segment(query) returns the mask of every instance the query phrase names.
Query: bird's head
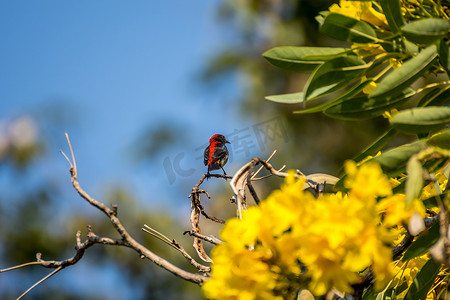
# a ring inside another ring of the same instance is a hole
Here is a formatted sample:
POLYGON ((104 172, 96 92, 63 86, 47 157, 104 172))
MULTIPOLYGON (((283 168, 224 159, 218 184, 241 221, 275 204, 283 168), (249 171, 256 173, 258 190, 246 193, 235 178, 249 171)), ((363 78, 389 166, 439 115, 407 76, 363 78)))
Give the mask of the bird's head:
POLYGON ((212 136, 209 141, 211 143, 215 142, 219 142, 224 144, 226 143, 230 143, 230 142, 226 140, 225 136, 224 136, 221 134, 216 134, 212 136))

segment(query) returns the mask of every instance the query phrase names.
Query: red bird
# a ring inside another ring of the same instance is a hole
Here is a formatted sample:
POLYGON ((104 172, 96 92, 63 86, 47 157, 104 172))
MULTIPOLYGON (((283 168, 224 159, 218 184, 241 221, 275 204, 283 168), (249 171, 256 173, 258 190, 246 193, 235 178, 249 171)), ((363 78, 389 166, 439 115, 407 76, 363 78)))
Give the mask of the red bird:
POLYGON ((228 150, 225 144, 230 142, 226 140, 224 136, 220 134, 215 134, 210 138, 209 142, 209 146, 207 146, 204 152, 204 162, 205 166, 208 166, 207 175, 210 175, 210 171, 217 170, 221 168, 226 176, 227 175, 223 168, 223 166, 227 163, 229 155, 228 150))

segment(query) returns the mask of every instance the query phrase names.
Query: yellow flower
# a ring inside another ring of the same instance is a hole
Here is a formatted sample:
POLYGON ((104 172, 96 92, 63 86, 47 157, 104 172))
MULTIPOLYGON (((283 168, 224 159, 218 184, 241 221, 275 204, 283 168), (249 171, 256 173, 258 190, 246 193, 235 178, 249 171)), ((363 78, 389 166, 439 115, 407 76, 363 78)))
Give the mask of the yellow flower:
MULTIPOLYGON (((396 275, 393 280, 392 285, 397 287, 402 285, 406 283, 409 288, 418 273, 425 264, 430 258, 429 254, 425 254, 407 261, 407 262, 400 263, 395 266, 396 275)), ((442 280, 448 276, 448 269, 443 268, 439 273, 432 287, 427 294, 427 300, 437 299, 436 289, 440 288, 445 289, 448 284, 446 280, 442 280)), ((409 290, 406 289, 396 296, 398 298, 403 298, 409 290)))
POLYGON ((387 119, 389 120, 398 113, 398 110, 397 109, 393 109, 389 111, 385 111, 382 116, 387 119))
POLYGON ((383 221, 386 226, 392 226, 404 224, 408 224, 413 214, 416 212, 423 218, 425 215, 425 208, 421 200, 415 200, 407 206, 406 203, 406 196, 403 194, 395 194, 395 195, 385 198, 380 201, 377 206, 380 213, 386 213, 383 221))
MULTIPOLYGON (((421 196, 422 201, 423 200, 429 198, 438 194, 438 191, 436 191, 436 188, 433 182, 431 182, 423 188, 421 196)), ((440 189, 439 194, 443 192, 445 189, 446 184, 447 186, 448 179, 443 172, 443 170, 442 169, 435 173, 436 179, 440 189)))
POLYGON ((363 88, 363 93, 365 94, 369 94, 379 85, 376 82, 372 81, 367 85, 367 86, 363 88))
POLYGON ((345 15, 356 19, 365 21, 375 26, 386 28, 388 27, 387 21, 384 14, 380 13, 381 9, 374 2, 362 1, 352 1, 340 0, 339 4, 334 4, 329 7, 329 11, 345 15), (374 7, 377 6, 377 9, 374 7))
POLYGON ((355 162, 351 161, 346 161, 344 166, 348 176, 345 182, 345 186, 352 189, 352 194, 362 199, 374 199, 379 196, 388 196, 392 194, 392 190, 389 181, 382 171, 380 166, 374 162, 369 162, 362 165, 358 170, 355 162))
POLYGON ((377 283, 376 288, 382 288, 392 276, 391 257, 391 245, 398 233, 381 223, 375 200, 379 195, 388 195, 392 193, 389 182, 381 172, 380 167, 373 163, 364 164, 359 168, 353 163, 347 163, 350 191, 346 196, 340 193, 323 195, 317 199, 307 192, 303 191, 304 180, 296 180, 293 175, 288 177, 280 190, 275 191, 257 207, 251 207, 243 216, 242 220, 232 219, 226 223, 221 234, 224 243, 215 247, 212 252, 212 277, 202 286, 205 297, 213 299, 283 299, 295 297, 293 291, 303 288, 307 288, 317 295, 324 295, 330 288, 334 287, 343 292, 352 292, 351 285, 359 280, 358 273, 372 265, 377 283), (359 183, 369 188, 362 193, 359 183))
POLYGON ((401 60, 393 58, 390 58, 389 61, 390 66, 394 69, 396 69, 400 67, 403 63, 401 60))
POLYGON ((358 167, 362 165, 373 158, 378 156, 381 155, 381 151, 379 151, 373 156, 370 155, 363 159, 355 165, 359 166, 358 167))

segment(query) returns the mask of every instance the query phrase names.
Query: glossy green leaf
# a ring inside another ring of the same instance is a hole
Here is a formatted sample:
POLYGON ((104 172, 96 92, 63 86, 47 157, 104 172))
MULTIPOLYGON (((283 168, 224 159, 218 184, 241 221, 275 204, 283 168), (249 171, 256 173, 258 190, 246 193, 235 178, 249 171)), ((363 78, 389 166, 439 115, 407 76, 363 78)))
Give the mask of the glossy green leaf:
POLYGON ((288 46, 286 47, 275 47, 263 53, 263 57, 271 64, 284 70, 302 72, 311 72, 318 66, 327 60, 328 60, 339 55, 345 54, 348 50, 341 48, 311 47, 294 47, 288 46))
POLYGON ((425 148, 427 146, 423 140, 420 140, 413 143, 404 145, 387 151, 378 156, 371 159, 371 161, 378 162, 384 171, 389 172, 404 167, 411 156, 425 148))
POLYGON ((425 133, 437 129, 441 128, 450 123, 450 107, 440 107, 434 106, 432 107, 418 107, 401 111, 390 120, 391 125, 398 130, 403 132, 416 134, 417 133, 425 133))
POLYGON ((410 23, 403 26, 401 29, 402 32, 405 37, 412 42, 419 44, 430 44, 446 36, 450 30, 450 20, 447 20, 435 18, 424 18, 410 23))
POLYGON ((404 299, 406 300, 410 300, 425 299, 427 294, 433 283, 436 277, 439 272, 441 265, 430 258, 427 262, 417 274, 412 283, 404 299))
POLYGON ((309 79, 305 87, 305 99, 308 100, 319 97, 336 90, 346 85, 350 84, 353 79, 360 78, 368 66, 364 61, 356 56, 341 56, 327 61, 317 68, 309 79))
POLYGON ((407 61, 400 67, 390 72, 387 76, 383 78, 379 85, 375 88, 369 96, 371 98, 381 98, 398 94, 408 87, 426 71, 437 57, 437 50, 435 45, 431 45, 423 50, 416 56, 407 61))
POLYGON ((324 33, 334 38, 350 42, 361 43, 368 43, 378 41, 376 34, 374 30, 370 25, 363 21, 358 20, 347 16, 336 13, 329 13, 320 27, 320 32, 324 33))
POLYGON ((439 46, 439 61, 441 65, 445 70, 448 76, 449 78, 450 76, 450 64, 449 49, 449 45, 443 40, 441 40, 439 46))
POLYGON ((406 198, 406 205, 411 204, 414 200, 419 198, 423 185, 423 170, 422 165, 420 161, 417 157, 413 156, 409 160, 406 167, 407 176, 405 188, 406 198))
POLYGON ((450 150, 450 129, 447 129, 435 134, 429 138, 428 143, 431 145, 450 150))
POLYGON ((345 100, 353 97, 362 91, 372 80, 367 80, 361 83, 360 83, 353 88, 351 89, 341 96, 333 100, 307 109, 294 111, 294 113, 304 114, 311 113, 319 112, 324 110, 327 108, 337 104, 340 103, 345 100))
POLYGON ((440 235, 440 224, 441 223, 437 222, 431 226, 426 232, 422 234, 408 247, 403 256, 402 259, 403 262, 414 258, 422 255, 428 252, 429 248, 433 246, 439 239, 440 235))
POLYGON ((396 34, 400 32, 400 28, 404 25, 404 21, 400 6, 400 1, 398 0, 381 0, 379 2, 382 8, 384 14, 391 30, 394 34, 396 34))
POLYGON ((271 101, 279 103, 290 104, 295 104, 303 102, 304 94, 301 92, 298 93, 293 93, 277 95, 266 96, 265 99, 271 101))
POLYGON ((387 144, 392 138, 396 136, 398 132, 395 129, 391 128, 386 132, 382 135, 369 146, 362 151, 362 152, 352 159, 353 161, 358 162, 364 159, 370 155, 374 155, 383 148, 383 146, 387 144))
POLYGON ((399 105, 409 98, 414 94, 409 88, 401 94, 394 97, 387 96, 383 98, 375 98, 377 99, 369 98, 367 95, 353 98, 344 101, 326 109, 324 113, 329 116, 335 118, 345 120, 357 120, 375 117, 380 115, 386 111, 399 105))

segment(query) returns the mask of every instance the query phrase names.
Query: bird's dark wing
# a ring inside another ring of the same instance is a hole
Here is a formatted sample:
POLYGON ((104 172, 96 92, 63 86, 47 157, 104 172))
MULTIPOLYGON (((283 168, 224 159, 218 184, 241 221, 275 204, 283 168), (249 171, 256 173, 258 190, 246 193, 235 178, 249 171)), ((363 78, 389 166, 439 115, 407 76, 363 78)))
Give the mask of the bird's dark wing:
POLYGON ((208 145, 205 149, 204 154, 204 164, 205 166, 208 165, 209 156, 210 150, 209 151, 209 147, 208 145))
POLYGON ((228 155, 228 151, 225 145, 221 144, 218 144, 216 148, 214 152, 213 151, 212 160, 212 164, 214 164, 228 155))

